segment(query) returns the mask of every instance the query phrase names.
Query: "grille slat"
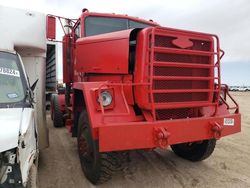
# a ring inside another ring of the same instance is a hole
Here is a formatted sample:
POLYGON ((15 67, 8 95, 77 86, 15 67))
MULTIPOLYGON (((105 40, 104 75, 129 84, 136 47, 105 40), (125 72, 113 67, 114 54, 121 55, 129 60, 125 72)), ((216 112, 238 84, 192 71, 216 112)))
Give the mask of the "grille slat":
POLYGON ((200 64, 188 63, 172 62, 160 62, 156 61, 155 63, 154 61, 154 67, 174 67, 189 68, 202 68, 206 69, 208 68, 212 68, 216 67, 216 65, 204 64, 200 64))

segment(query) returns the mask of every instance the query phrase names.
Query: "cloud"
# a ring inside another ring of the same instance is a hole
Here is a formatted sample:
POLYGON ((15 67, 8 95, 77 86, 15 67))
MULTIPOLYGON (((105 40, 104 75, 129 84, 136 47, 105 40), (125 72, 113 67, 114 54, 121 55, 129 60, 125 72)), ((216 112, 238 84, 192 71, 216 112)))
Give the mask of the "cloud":
MULTIPOLYGON (((145 0, 141 1, 129 0, 123 1, 125 0, 88 0, 90 1, 76 0, 72 1, 66 0, 8 0, 0 0, 0 4, 19 8, 30 9, 37 11, 59 15, 72 18, 77 18, 80 16, 82 8, 87 8, 91 11, 100 12, 126 14, 139 17, 146 19, 152 19, 163 26, 185 29, 189 30, 200 31, 217 34, 220 38, 221 48, 225 50, 226 54, 222 61, 227 62, 236 62, 238 66, 242 62, 244 62, 244 69, 247 63, 250 67, 250 55, 249 51, 250 47, 250 5, 249 0, 239 0, 235 1, 223 0, 218 1, 218 0, 166 0, 145 0)), ((244 74, 250 74, 250 70, 248 67, 249 72, 244 74)))

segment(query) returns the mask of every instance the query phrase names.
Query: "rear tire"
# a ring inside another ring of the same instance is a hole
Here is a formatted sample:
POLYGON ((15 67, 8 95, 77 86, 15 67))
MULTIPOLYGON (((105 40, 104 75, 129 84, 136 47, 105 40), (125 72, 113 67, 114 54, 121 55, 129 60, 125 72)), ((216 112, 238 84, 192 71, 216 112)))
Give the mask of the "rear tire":
POLYGON ((63 114, 61 110, 60 109, 59 101, 58 99, 58 95, 53 95, 55 96, 51 99, 53 100, 51 107, 53 123, 54 127, 63 127, 64 125, 63 114))
POLYGON ((80 115, 79 117, 78 124, 78 135, 77 139, 78 143, 78 151, 82 169, 87 179, 92 183, 96 185, 96 184, 100 184, 105 182, 111 179, 114 172, 120 169, 121 165, 118 159, 119 159, 119 153, 115 152, 111 152, 101 153, 99 151, 98 141, 93 140, 93 139, 87 113, 85 109, 80 115))
POLYGON ((171 149, 173 150, 175 154, 187 160, 193 161, 193 162, 205 160, 207 158, 213 153, 216 144, 216 140, 214 139, 210 139, 212 140, 205 140, 197 142, 187 143, 178 144, 174 145, 171 145, 171 149))

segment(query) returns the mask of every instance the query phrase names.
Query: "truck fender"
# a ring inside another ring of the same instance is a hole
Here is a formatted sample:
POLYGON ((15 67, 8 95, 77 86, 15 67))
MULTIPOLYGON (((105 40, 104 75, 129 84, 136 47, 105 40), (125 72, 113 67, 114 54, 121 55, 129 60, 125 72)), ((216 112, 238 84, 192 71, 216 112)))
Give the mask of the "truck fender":
POLYGON ((73 105, 74 121, 73 136, 76 136, 77 130, 78 119, 79 115, 84 108, 87 111, 93 136, 94 139, 98 139, 98 128, 106 123, 114 121, 119 121, 123 118, 129 119, 135 117, 134 111, 129 106, 121 91, 121 87, 116 85, 109 84, 109 83, 105 81, 103 82, 78 82, 73 84, 74 93, 73 96, 73 105), (114 114, 114 117, 105 117, 105 123, 104 122, 104 115, 101 109, 100 104, 98 99, 99 95, 99 91, 103 91, 106 90, 111 92, 112 98, 112 104, 106 107, 104 113, 109 115, 114 114), (126 116, 121 116, 120 118, 117 114, 126 114, 126 116))

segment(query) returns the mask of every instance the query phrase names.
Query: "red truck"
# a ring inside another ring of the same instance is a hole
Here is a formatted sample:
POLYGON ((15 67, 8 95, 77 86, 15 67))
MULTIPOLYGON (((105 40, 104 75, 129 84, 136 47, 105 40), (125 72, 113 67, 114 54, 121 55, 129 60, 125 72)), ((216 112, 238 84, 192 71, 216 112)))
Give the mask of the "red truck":
POLYGON ((60 94, 52 96, 51 107, 51 113, 55 128, 65 126, 72 132, 72 136, 77 138, 79 155, 83 171, 88 180, 95 184, 103 183, 111 178, 113 173, 120 165, 119 158, 124 151, 143 149, 148 150, 158 148, 166 148, 170 146, 175 154, 183 158, 192 161, 201 161, 210 156, 214 150, 217 140, 225 136, 239 132, 241 128, 241 118, 238 105, 230 95, 227 86, 221 84, 220 67, 220 61, 224 53, 220 48, 219 40, 216 35, 163 27, 154 22, 124 15, 93 13, 84 8, 79 19, 74 20, 48 15, 47 37, 51 40, 55 39, 55 21, 57 17, 63 26, 62 19, 66 20, 69 32, 65 32, 63 39, 63 81, 66 85, 65 91, 60 94), (228 100, 233 101, 233 105, 229 105, 228 100))

